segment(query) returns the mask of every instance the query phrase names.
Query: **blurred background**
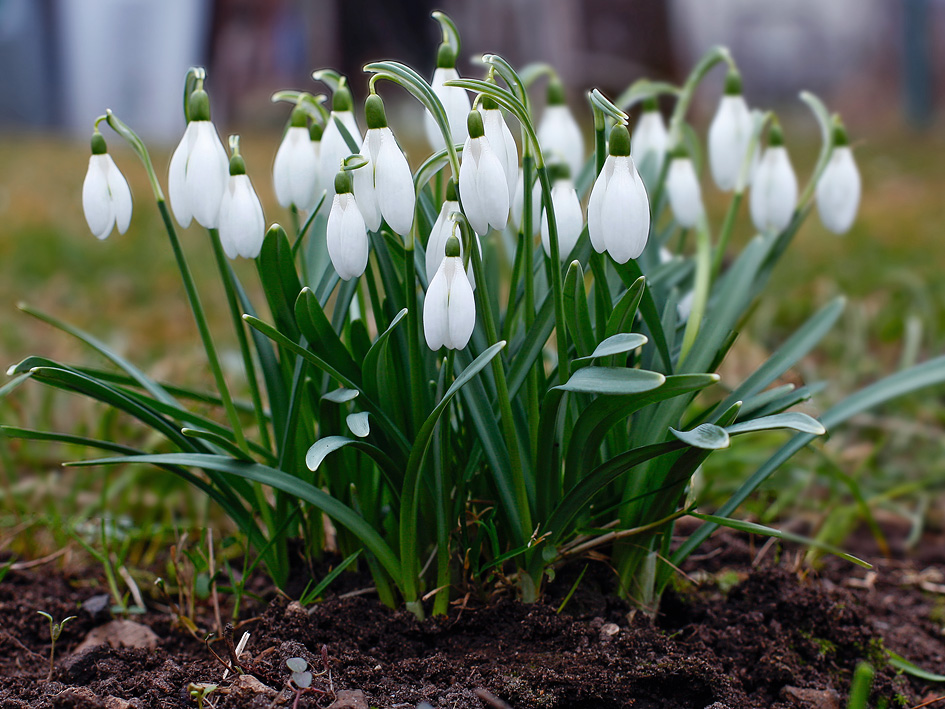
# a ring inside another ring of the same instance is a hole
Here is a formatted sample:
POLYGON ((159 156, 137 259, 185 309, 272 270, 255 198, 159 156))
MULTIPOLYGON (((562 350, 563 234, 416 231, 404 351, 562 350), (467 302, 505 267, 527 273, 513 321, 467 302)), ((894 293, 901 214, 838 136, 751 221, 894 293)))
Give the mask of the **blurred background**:
MULTIPOLYGON (((270 170, 289 107, 268 100, 276 89, 326 90, 311 80, 312 70, 329 66, 349 75, 357 106, 367 91, 361 68, 367 61, 393 57, 431 76, 440 32, 429 12, 440 8, 456 21, 464 38, 459 70, 468 76, 482 73, 473 58, 486 51, 500 53, 517 66, 541 60, 555 67, 569 87, 571 108, 590 134, 590 113, 583 93, 592 86, 613 97, 640 76, 680 83, 701 54, 714 43, 728 45, 742 71, 748 104, 778 110, 802 185, 816 160, 820 137, 815 123, 796 95, 810 89, 845 118, 863 176, 864 197, 858 222, 844 238, 828 234, 813 217, 802 230, 726 367, 750 371, 764 353, 837 292, 850 295, 850 305, 838 329, 795 376, 832 383, 811 408, 813 413, 881 374, 942 351, 945 340, 945 177, 941 107, 945 86, 945 0, 669 0, 665 2, 616 0, 329 0, 0 0, 0 344, 3 368, 33 353, 68 361, 88 361, 90 354, 64 335, 16 311, 21 300, 91 332, 161 380, 211 385, 197 336, 141 165, 116 136, 106 131, 110 151, 131 183, 136 202, 130 231, 99 243, 88 233, 80 207, 92 122, 109 107, 147 140, 160 178, 184 126, 181 107, 183 77, 189 65, 206 65, 214 120, 221 134, 241 132, 247 165, 270 222, 289 218, 273 198, 270 170)), ((763 510, 783 512, 786 488, 802 503, 811 485, 862 514, 861 500, 920 522, 934 506, 930 494, 945 482, 945 459, 937 442, 945 418, 939 400, 929 394, 857 424, 783 473, 763 510), (846 479, 867 486, 853 495, 846 479)), ((198 514, 186 492, 180 493, 178 510, 159 511, 154 470, 136 472, 122 484, 75 486, 78 475, 106 478, 106 471, 61 472, 58 461, 85 453, 0 439, 0 535, 37 515, 87 514, 120 500, 151 515, 198 514)), ((111 420, 101 409, 28 386, 0 400, 0 423, 117 436, 138 436, 130 423, 111 420)), ((193 228, 184 235, 185 247, 224 346, 237 354, 204 233, 193 228)), ((392 125, 416 166, 425 156, 417 103, 390 84, 380 86, 391 107, 392 125)), ((724 70, 717 67, 701 88, 689 119, 703 137, 721 92, 724 70)), ((714 220, 723 213, 729 197, 716 191, 703 168, 703 189, 714 220)), ((252 263, 235 265, 251 293, 259 295, 252 263)), ((744 209, 735 245, 752 235, 744 209)), ((756 450, 745 444, 738 453, 750 464, 756 450)))

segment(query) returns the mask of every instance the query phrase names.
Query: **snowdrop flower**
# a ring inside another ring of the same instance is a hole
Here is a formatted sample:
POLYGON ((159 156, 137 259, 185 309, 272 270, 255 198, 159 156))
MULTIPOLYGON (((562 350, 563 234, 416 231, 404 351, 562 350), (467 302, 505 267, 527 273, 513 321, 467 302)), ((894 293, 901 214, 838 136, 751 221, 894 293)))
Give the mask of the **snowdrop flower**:
POLYGON ((376 231, 380 228, 382 216, 396 233, 403 235, 409 233, 414 218, 415 196, 412 174, 408 163, 388 126, 383 102, 380 96, 372 93, 365 102, 365 113, 368 129, 361 148, 361 154, 368 163, 354 171, 354 189, 360 211, 369 230, 376 231))
POLYGON ((209 97, 201 87, 191 94, 188 103, 189 122, 180 143, 172 156, 169 169, 168 190, 174 215, 181 227, 186 228, 193 219, 206 228, 217 228, 220 203, 227 184, 229 160, 210 117, 209 97))
POLYGON ((693 228, 704 214, 704 209, 699 182, 692 161, 682 147, 679 152, 674 154, 671 160, 666 179, 666 186, 670 206, 677 223, 684 228, 693 228))
MULTIPOLYGON (((557 229, 560 262, 565 262, 568 255, 574 247, 581 233, 584 222, 580 202, 566 165, 562 164, 552 165, 549 169, 552 181, 551 197, 557 229)), ((548 223, 547 210, 543 210, 541 220, 541 241, 547 255, 551 256, 550 230, 548 223)))
POLYGON ((649 204, 645 188, 630 156, 630 144, 629 133, 624 125, 615 125, 611 130, 609 144, 609 154, 592 190, 588 206, 588 230, 593 247, 600 253, 607 251, 617 263, 625 263, 640 256, 647 242, 650 224, 649 204))
POLYGON ((125 233, 130 223, 132 212, 132 196, 126 180, 107 151, 105 140, 96 127, 92 137, 91 144, 92 153, 83 186, 82 197, 84 214, 90 230, 99 240, 105 239, 116 225, 121 234, 125 233))
MULTIPOLYGON (((524 172, 520 167, 518 174, 511 204, 511 218, 516 229, 521 230, 523 226, 524 198, 524 172)), ((533 172, 533 179, 531 197, 531 209, 533 234, 538 232, 539 218, 542 206, 542 196, 540 183, 533 172)))
MULTIPOLYGON (((350 91, 343 82, 334 93, 332 99, 332 110, 323 133, 319 150, 319 174, 325 179, 337 173, 345 159, 354 153, 343 136, 336 123, 336 118, 343 124, 357 145, 362 142, 362 137, 353 112, 353 103, 350 91)), ((329 198, 333 193, 332 183, 324 186, 328 191, 329 198)))
POLYGON ((537 130, 537 135, 545 161, 550 161, 553 155, 567 164, 573 176, 579 175, 584 162, 584 144, 581 130, 566 104, 564 87, 559 78, 555 77, 549 82, 547 104, 537 130))
POLYGON ((430 282, 423 305, 423 323, 425 340, 432 351, 444 346, 448 349, 463 349, 467 345, 475 325, 476 309, 473 291, 463 267, 463 260, 460 254, 459 240, 452 234, 446 242, 445 251, 446 255, 430 282))
POLYGON ((364 271, 367 265, 369 246, 365 223, 352 190, 352 180, 349 172, 343 170, 337 173, 334 182, 334 196, 327 223, 327 245, 330 258, 335 269, 343 280, 359 277, 364 271))
POLYGON ((518 155, 517 146, 510 130, 504 119, 501 111, 495 101, 485 96, 481 102, 484 133, 504 170, 509 191, 509 198, 511 203, 518 172, 518 155))
MULTIPOLYGON (((467 137, 466 119, 471 106, 467 91, 457 87, 448 87, 444 85, 447 81, 458 79, 459 75, 455 67, 456 58, 454 50, 445 42, 438 47, 437 64, 431 83, 431 88, 441 102, 446 113, 453 143, 464 143, 467 137)), ((424 127, 428 141, 435 152, 446 148, 445 140, 439 126, 431 113, 427 110, 424 115, 424 127)))
POLYGON ((509 214, 509 192, 503 167, 484 134, 483 120, 479 111, 475 109, 469 112, 467 125, 469 134, 465 142, 459 176, 459 186, 465 214, 470 224, 477 233, 485 234, 491 226, 499 231, 506 226, 509 214))
MULTIPOLYGON (((455 224, 449 217, 452 213, 461 211, 457 196, 455 183, 451 180, 447 183, 446 198, 431 229, 426 246, 425 261, 428 282, 432 279, 445 256, 446 242, 453 232, 455 224)), ((471 260, 467 267, 467 276, 474 290, 476 286, 471 260)), ((475 237, 481 258, 482 251, 481 243, 478 234, 475 237)), ((460 256, 463 256, 462 240, 460 242, 460 256)))
POLYGON ((668 132, 662 115, 658 109, 657 103, 655 98, 650 97, 644 101, 642 112, 633 133, 631 147, 631 156, 646 186, 650 189, 654 189, 659 178, 665 158, 668 146, 668 132))
POLYGON ((219 218, 219 237, 225 253, 231 259, 241 256, 245 258, 257 258, 265 236, 265 223, 259 199, 245 170, 245 163, 237 148, 229 164, 229 177, 226 189, 221 200, 219 218))
POLYGON ((859 172, 850 147, 845 129, 839 122, 834 128, 833 135, 834 147, 830 160, 817 183, 816 198, 820 218, 825 227, 834 233, 842 234, 849 230, 856 216, 861 195, 861 181, 859 172))
POLYGON ((713 178, 721 190, 728 191, 735 189, 742 166, 750 145, 753 123, 750 111, 742 95, 742 87, 740 75, 737 71, 731 69, 726 78, 724 95, 709 128, 708 137, 709 161, 713 178))
POLYGON ((298 107, 293 110, 290 120, 290 125, 285 134, 275 157, 273 168, 274 189, 280 205, 286 208, 293 206, 300 210, 309 210, 314 207, 317 197, 316 193, 318 178, 318 150, 313 145, 307 125, 307 118, 304 110, 298 107))
POLYGON ((779 232, 789 225, 799 197, 797 180, 783 141, 783 135, 779 125, 774 123, 769 132, 768 145, 761 158, 753 179, 750 197, 750 213, 755 228, 762 232, 774 231, 779 232))

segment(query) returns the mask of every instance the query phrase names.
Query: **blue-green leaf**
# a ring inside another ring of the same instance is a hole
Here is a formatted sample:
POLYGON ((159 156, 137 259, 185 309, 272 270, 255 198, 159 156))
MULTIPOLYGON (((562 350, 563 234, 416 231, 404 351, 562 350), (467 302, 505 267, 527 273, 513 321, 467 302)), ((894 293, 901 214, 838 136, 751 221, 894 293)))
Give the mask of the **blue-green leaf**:
POLYGON ((729 435, 726 430, 715 425, 706 423, 700 425, 689 431, 679 431, 670 427, 670 432, 677 438, 691 446, 702 449, 709 450, 715 450, 727 448, 730 444, 730 440, 729 435))
POLYGON ((730 435, 734 435, 751 432, 778 429, 788 429, 816 435, 822 435, 826 433, 824 426, 818 421, 809 415, 799 412, 788 412, 749 420, 736 423, 729 426, 725 429, 730 435))
POLYGON ((566 383, 554 388, 569 392, 617 395, 634 394, 652 390, 662 385, 667 380, 664 375, 654 371, 617 367, 585 367, 575 372, 566 383))

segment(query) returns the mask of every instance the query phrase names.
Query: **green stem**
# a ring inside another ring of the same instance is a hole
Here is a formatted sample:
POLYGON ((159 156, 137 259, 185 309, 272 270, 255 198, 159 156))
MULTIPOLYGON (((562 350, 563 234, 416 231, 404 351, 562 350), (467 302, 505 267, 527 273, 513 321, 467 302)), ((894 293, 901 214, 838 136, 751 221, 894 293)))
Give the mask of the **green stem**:
POLYGON ((261 396, 256 376, 255 367, 249 345, 235 284, 236 276, 224 253, 217 229, 209 229, 210 237, 216 261, 224 287, 245 368, 245 372, 250 391, 262 446, 268 450, 272 450, 268 427, 261 396))
MULTIPOLYGON (((449 492, 446 474, 450 467, 450 435, 449 408, 447 408, 437 425, 440 433, 440 459, 435 482, 437 509, 437 574, 436 589, 442 589, 436 594, 432 615, 447 615, 450 595, 448 589, 451 579, 449 545, 449 492)), ((444 392, 453 377, 454 350, 448 350, 441 387, 444 392)))
POLYGON ((678 369, 682 366, 698 334, 707 303, 712 276, 712 262, 711 239, 708 229, 708 222, 703 214, 696 227, 696 268, 693 305, 686 325, 678 361, 678 369))
POLYGON ((158 198, 157 203, 180 271, 187 295, 222 402, 239 448, 245 451, 247 446, 237 412, 234 406, 221 368, 216 350, 196 286, 179 241, 166 201, 158 198))
MULTIPOLYGON (((529 539, 532 532, 531 513, 521 460, 521 453, 519 448, 504 366, 501 356, 493 358, 491 364, 495 377, 501 423, 509 454, 517 506, 522 518, 522 538, 529 539)), ((478 301, 477 308, 481 314, 487 340, 490 346, 498 342, 497 331, 485 286, 486 281, 477 247, 469 249, 477 284, 476 295, 478 301)))
MULTIPOLYGON (((525 332, 529 331, 535 319, 535 294, 533 256, 534 251, 532 201, 532 183, 534 163, 526 144, 526 148, 523 152, 522 166, 523 170, 523 214, 522 218, 523 248, 523 267, 525 278, 524 300, 525 304, 524 318, 525 332)), ((539 420, 540 416, 538 382, 538 367, 542 365, 540 355, 529 370, 526 381, 527 411, 529 426, 529 441, 531 460, 537 460, 539 420)))
POLYGON ((715 250, 711 271, 713 280, 718 277, 731 236, 733 229, 736 216, 743 198, 743 192, 738 191, 734 194, 724 218, 717 246, 715 250))
POLYGON ((542 190, 542 200, 547 218, 550 241, 551 283, 554 303, 555 321, 555 336, 558 359, 558 377, 560 385, 566 383, 570 374, 567 356, 568 351, 564 310, 563 286, 561 274, 561 265, 556 220, 552 206, 551 195, 551 183, 547 168, 543 165, 537 165, 537 171, 542 190))
MULTIPOLYGON (((423 377, 421 357, 419 346, 420 330, 420 312, 417 305, 416 282, 416 270, 414 254, 415 235, 417 227, 416 218, 410 232, 406 237, 405 248, 405 303, 408 310, 407 316, 408 324, 408 354, 410 362, 410 371, 409 375, 411 400, 411 419, 412 435, 416 436, 420 429, 424 417, 423 377)), ((479 253, 475 247, 471 251, 479 253)))

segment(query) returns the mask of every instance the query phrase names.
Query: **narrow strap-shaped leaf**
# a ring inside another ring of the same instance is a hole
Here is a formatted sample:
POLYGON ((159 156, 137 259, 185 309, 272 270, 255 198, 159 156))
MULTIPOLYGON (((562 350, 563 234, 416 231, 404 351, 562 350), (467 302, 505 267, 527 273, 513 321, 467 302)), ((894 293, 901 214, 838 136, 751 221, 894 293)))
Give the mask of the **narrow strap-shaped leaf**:
POLYGON ((648 338, 642 334, 621 332, 607 338, 598 345, 591 354, 585 357, 580 357, 574 360, 576 362, 589 361, 597 358, 610 356, 630 352, 644 345, 648 342, 648 338))
POLYGON ((184 436, 209 442, 223 453, 228 454, 238 459, 252 461, 251 457, 232 442, 225 437, 217 433, 209 431, 184 427, 180 430, 184 436))
POLYGON ((356 412, 346 416, 346 422, 350 431, 356 436, 360 438, 364 438, 370 435, 370 427, 369 418, 370 414, 367 412, 356 412))
POLYGON ((402 472, 390 457, 378 447, 365 441, 350 438, 343 436, 327 436, 316 441, 308 450, 305 461, 308 468, 315 472, 329 454, 344 447, 349 447, 365 453, 375 461, 385 478, 394 498, 399 502, 402 472))
POLYGON ((168 454, 132 456, 83 461, 69 464, 77 466, 110 465, 134 462, 138 463, 167 464, 211 470, 240 477, 272 487, 309 503, 349 530, 373 553, 395 581, 401 577, 400 563, 390 547, 378 533, 350 508, 315 486, 288 473, 264 465, 237 460, 224 456, 201 454, 177 454, 168 454))
MULTIPOLYGON (((650 288, 644 287, 639 305, 641 314, 668 374, 673 373, 673 362, 660 316, 650 288)), ((632 288, 639 279, 643 277, 643 273, 634 259, 630 259, 626 264, 616 264, 616 270, 628 288, 632 288)))
POLYGON ((516 350, 512 352, 508 378, 509 396, 514 400, 525 381, 529 371, 541 353, 555 326, 554 317, 554 305, 553 300, 550 296, 546 296, 541 305, 530 328, 516 350))
POLYGON ((29 370, 16 376, 0 388, 0 400, 11 393, 28 380, 31 376, 29 370))
POLYGON ((284 333, 288 339, 297 342, 300 334, 294 315, 294 305, 302 287, 295 266, 291 246, 283 229, 270 228, 265 237, 257 261, 259 277, 271 311, 280 332, 284 333))
POLYGON ((646 284, 646 278, 640 275, 620 297, 607 319, 605 334, 609 338, 619 333, 628 332, 632 325, 641 301, 646 284))
POLYGON ((701 520, 743 532, 771 537, 806 545, 832 554, 857 565, 868 569, 873 568, 871 564, 857 557, 852 555, 833 545, 800 535, 755 523, 733 519, 727 517, 690 512, 689 515, 701 520))
POLYGON ((679 431, 673 428, 668 429, 675 437, 693 447, 708 450, 715 450, 727 448, 730 444, 730 437, 725 429, 713 424, 705 423, 697 426, 693 429, 688 431, 679 431))
MULTIPOLYGON (((899 397, 920 389, 945 383, 945 356, 941 356, 892 375, 863 389, 834 406, 819 418, 827 430, 833 429, 855 415, 899 397)), ((783 464, 817 437, 813 433, 799 433, 794 436, 753 474, 718 510, 718 516, 728 516, 783 464)), ((705 524, 693 533, 674 553, 672 560, 676 566, 686 558, 719 526, 710 522, 705 524)))
POLYGON ((827 432, 821 422, 806 414, 799 412, 790 412, 766 416, 736 423, 725 428, 729 435, 734 435, 751 432, 779 429, 788 429, 821 436, 827 432))
POLYGON ((809 386, 802 387, 790 393, 786 394, 774 399, 752 412, 753 417, 760 417, 780 413, 797 404, 808 400, 815 394, 823 390, 826 386, 827 382, 817 382, 809 386))
POLYGON ((568 392, 604 395, 616 395, 637 394, 655 389, 660 386, 667 380, 663 374, 651 371, 621 367, 601 367, 593 366, 582 368, 573 373, 565 384, 559 385, 555 388, 568 392))
POLYGON ((587 355, 594 349, 594 336, 591 324, 584 281, 584 273, 579 261, 572 261, 568 269, 564 284, 564 306, 565 320, 580 358, 587 355))
POLYGON ((364 389, 368 396, 374 398, 378 398, 378 368, 383 361, 382 356, 388 345, 389 339, 394 330, 407 314, 407 308, 403 308, 395 315, 387 329, 379 335, 370 348, 362 364, 363 380, 364 389))
POLYGON ((176 403, 173 397, 160 385, 149 377, 132 363, 109 348, 101 341, 88 333, 29 306, 22 303, 17 306, 21 311, 50 325, 76 338, 96 351, 121 369, 137 382, 155 398, 170 404, 176 403))
POLYGON ((299 294, 294 307, 296 320, 299 330, 309 343, 309 348, 352 381, 361 383, 361 371, 325 314, 314 293, 308 287, 304 287, 299 294))

